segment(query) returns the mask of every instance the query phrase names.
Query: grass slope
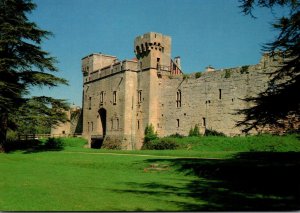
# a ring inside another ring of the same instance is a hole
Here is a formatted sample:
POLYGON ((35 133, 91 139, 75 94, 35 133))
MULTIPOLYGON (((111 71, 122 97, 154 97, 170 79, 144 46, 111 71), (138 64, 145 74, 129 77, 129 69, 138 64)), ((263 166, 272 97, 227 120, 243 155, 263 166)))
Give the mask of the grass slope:
POLYGON ((291 136, 267 136, 238 138, 206 137, 185 139, 180 141, 182 150, 159 150, 121 151, 86 149, 82 148, 86 142, 79 138, 61 139, 65 146, 61 151, 50 151, 46 149, 39 148, 15 151, 8 154, 0 153, 0 211, 7 211, 225 211, 259 211, 300 210, 300 197, 299 172, 300 166, 299 141, 296 135, 291 136), (190 148, 186 149, 188 143, 190 148))

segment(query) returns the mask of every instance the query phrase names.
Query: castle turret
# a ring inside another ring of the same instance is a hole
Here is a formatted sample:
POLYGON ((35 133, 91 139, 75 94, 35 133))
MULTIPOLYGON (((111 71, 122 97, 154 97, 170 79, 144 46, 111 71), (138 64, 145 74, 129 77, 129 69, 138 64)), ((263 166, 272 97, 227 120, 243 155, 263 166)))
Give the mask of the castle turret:
POLYGON ((141 126, 140 131, 143 131, 148 124, 152 124, 156 126, 158 122, 158 117, 159 111, 158 102, 159 88, 158 90, 159 79, 164 75, 170 75, 171 65, 171 38, 168 36, 159 33, 151 32, 140 36, 136 37, 134 44, 134 51, 138 60, 138 83, 137 87, 139 96, 139 103, 138 108, 137 119, 141 126))
POLYGON ((171 38, 168 36, 163 35, 159 33, 150 32, 136 38, 134 42, 134 51, 138 60, 139 60, 139 68, 142 70, 165 68, 165 69, 170 67, 171 49, 171 38))

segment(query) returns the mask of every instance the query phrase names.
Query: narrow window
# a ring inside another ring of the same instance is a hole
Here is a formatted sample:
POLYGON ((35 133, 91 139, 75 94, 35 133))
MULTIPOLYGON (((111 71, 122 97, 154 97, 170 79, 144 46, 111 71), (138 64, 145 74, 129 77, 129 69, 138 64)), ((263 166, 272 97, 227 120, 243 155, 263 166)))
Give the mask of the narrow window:
POLYGON ((223 98, 222 97, 222 91, 223 90, 219 89, 219 99, 223 98))
POLYGON ((202 124, 205 128, 206 126, 206 118, 204 116, 202 119, 202 122, 203 120, 202 124))
POLYGON ((88 129, 88 133, 90 130, 89 125, 89 121, 87 125, 88 129))
POLYGON ((142 101, 142 91, 140 89, 138 92, 138 103, 141 103, 142 101))
POLYGON ((100 96, 100 104, 103 105, 104 97, 104 91, 101 91, 100 96))
POLYGON ((92 97, 89 97, 89 110, 91 110, 91 101, 92 97))
POLYGON ((137 120, 137 129, 140 129, 140 122, 141 121, 137 120))
POLYGON ((181 90, 179 90, 177 91, 176 102, 177 108, 181 107, 181 90))
POLYGON ((177 120, 177 127, 180 127, 180 123, 179 119, 175 119, 177 120))
POLYGON ((115 91, 113 91, 113 105, 116 105, 117 101, 117 92, 115 91))
POLYGON ((113 125, 114 123, 112 118, 111 123, 111 129, 112 131, 114 126, 113 125))
POLYGON ((116 129, 119 129, 119 119, 117 117, 116 122, 116 129))

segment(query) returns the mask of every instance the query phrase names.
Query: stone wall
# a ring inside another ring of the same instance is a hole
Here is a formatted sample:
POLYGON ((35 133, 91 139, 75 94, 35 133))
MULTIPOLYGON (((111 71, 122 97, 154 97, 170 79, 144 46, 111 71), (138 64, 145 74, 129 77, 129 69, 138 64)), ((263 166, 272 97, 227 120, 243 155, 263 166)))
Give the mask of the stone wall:
POLYGON ((277 62, 265 54, 257 65, 253 65, 227 69, 215 70, 210 67, 206 71, 183 76, 178 58, 171 60, 171 37, 152 32, 136 37, 134 44, 134 50, 138 59, 119 61, 116 57, 102 54, 92 54, 82 59, 83 85, 83 134, 89 141, 90 146, 93 138, 99 138, 106 147, 115 143, 122 149, 140 149, 143 141, 145 127, 149 124, 153 125, 159 136, 165 136, 177 133, 187 135, 190 129, 198 125, 202 133, 207 129, 216 130, 230 136, 243 134, 241 129, 236 127, 236 122, 242 119, 242 115, 236 115, 237 110, 249 107, 249 103, 245 102, 244 98, 257 94, 268 86, 268 72, 274 69, 277 62))

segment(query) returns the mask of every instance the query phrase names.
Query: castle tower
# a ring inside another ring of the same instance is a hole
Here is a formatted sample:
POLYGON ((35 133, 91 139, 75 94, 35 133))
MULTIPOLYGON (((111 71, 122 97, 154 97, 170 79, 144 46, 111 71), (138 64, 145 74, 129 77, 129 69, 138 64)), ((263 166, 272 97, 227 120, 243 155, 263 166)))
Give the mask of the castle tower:
POLYGON ((134 51, 138 60, 138 83, 137 87, 138 91, 138 104, 137 115, 138 125, 140 126, 139 131, 136 135, 142 135, 146 125, 151 124, 156 128, 157 124, 159 123, 158 119, 159 109, 158 105, 159 103, 159 92, 158 85, 160 81, 160 78, 171 74, 171 37, 160 34, 161 33, 150 32, 136 38, 134 42, 134 51))

